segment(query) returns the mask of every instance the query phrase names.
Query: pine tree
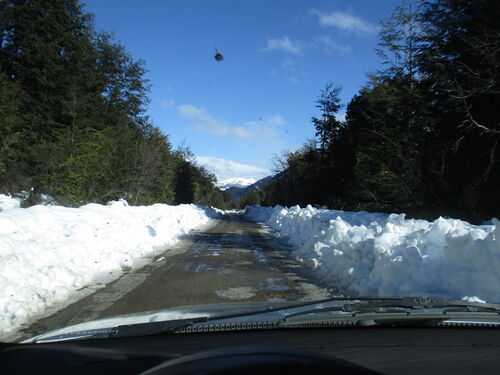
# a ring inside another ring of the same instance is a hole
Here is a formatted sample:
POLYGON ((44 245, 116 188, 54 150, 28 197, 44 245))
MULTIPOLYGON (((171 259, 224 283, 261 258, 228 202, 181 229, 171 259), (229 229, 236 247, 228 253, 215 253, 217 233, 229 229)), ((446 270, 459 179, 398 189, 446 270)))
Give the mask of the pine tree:
POLYGON ((432 180, 439 181, 443 198, 447 205, 454 205, 471 212, 477 215, 478 210, 493 213, 500 211, 500 199, 496 192, 500 183, 500 151, 498 146, 500 138, 500 119, 496 106, 500 99, 500 30, 497 25, 500 14, 500 4, 494 0, 463 0, 451 1, 438 0, 433 2, 426 2, 421 19, 421 24, 424 31, 422 42, 424 47, 419 55, 419 64, 425 86, 429 96, 428 100, 433 103, 431 119, 432 130, 429 145, 429 167, 426 172, 432 180))
POLYGON ((19 92, 18 86, 8 78, 4 72, 0 71, 0 189, 7 191, 14 189, 19 182, 17 180, 20 176, 16 175, 16 170, 11 166, 10 161, 18 159, 18 151, 20 138, 20 120, 18 96, 19 92))
POLYGON ((325 88, 322 91, 320 96, 317 100, 317 108, 319 108, 321 112, 321 118, 312 117, 312 122, 316 129, 316 135, 319 139, 320 145, 320 149, 325 150, 327 149, 329 144, 337 137, 342 127, 342 122, 337 119, 336 116, 342 107, 339 96, 341 89, 340 87, 335 87, 331 84, 327 84, 325 88))

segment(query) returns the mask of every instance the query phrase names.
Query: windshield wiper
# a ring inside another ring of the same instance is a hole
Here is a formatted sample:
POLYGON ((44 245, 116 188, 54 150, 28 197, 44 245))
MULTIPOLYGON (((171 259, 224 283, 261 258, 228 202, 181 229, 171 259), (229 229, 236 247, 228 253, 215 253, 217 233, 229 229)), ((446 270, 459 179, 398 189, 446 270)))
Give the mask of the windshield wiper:
MULTIPOLYGON (((283 306, 269 307, 236 313, 217 315, 209 317, 203 317, 164 321, 129 324, 130 325, 121 325, 106 332, 106 337, 123 337, 175 333, 178 329, 186 328, 197 323, 202 323, 211 321, 228 319, 256 315, 273 312, 319 304, 328 302, 343 301, 375 301, 386 300, 387 302, 398 299, 394 298, 382 298, 363 297, 359 298, 345 297, 332 297, 330 298, 312 301, 292 303, 283 306)), ((103 334, 96 336, 90 338, 103 338, 103 334)), ((313 312, 318 310, 309 310, 313 312)))
POLYGON ((314 301, 291 303, 279 306, 273 306, 234 313, 174 320, 128 324, 93 330, 73 332, 39 339, 35 342, 126 337, 176 333, 182 329, 187 328, 196 324, 268 313, 328 303, 339 303, 333 306, 314 308, 286 314, 277 320, 286 327, 292 318, 294 323, 311 319, 315 321, 332 321, 340 319, 356 321, 357 315, 366 314, 377 314, 385 322, 391 321, 391 316, 395 318, 399 315, 411 315, 401 319, 407 323, 410 319, 416 322, 422 317, 422 322, 435 322, 449 319, 445 314, 450 312, 481 313, 493 313, 500 316, 500 304, 453 301, 438 297, 385 298, 369 297, 333 297, 314 301), (418 316, 413 312, 422 312, 434 309, 440 309, 439 314, 433 313, 418 316), (328 316, 323 315, 329 312, 340 313, 328 316))
POLYGON ((477 317, 477 314, 486 313, 490 316, 496 316, 500 317, 500 304, 449 300, 439 297, 411 297, 405 298, 387 300, 381 299, 374 301, 359 303, 349 303, 339 306, 335 306, 317 309, 311 309, 289 314, 283 318, 283 322, 287 322, 292 318, 299 318, 299 322, 309 318, 326 321, 338 319, 344 319, 353 321, 356 317, 361 318, 362 315, 371 314, 375 325, 391 324, 392 325, 401 323, 403 325, 412 324, 426 325, 450 319, 449 313, 470 313, 477 317), (340 313, 335 315, 325 317, 322 313, 340 313))
MULTIPOLYGON (((279 306, 273 306, 253 310, 234 313, 183 319, 163 321, 128 324, 120 325, 116 327, 103 328, 77 331, 36 339, 35 342, 47 342, 86 339, 96 339, 151 335, 162 334, 170 334, 198 323, 249 316, 302 307, 330 302, 341 301, 380 301, 381 298, 363 297, 359 298, 343 297, 332 297, 330 298, 312 301, 291 303, 279 306)), ((396 298, 381 299, 383 300, 397 300, 396 298)))

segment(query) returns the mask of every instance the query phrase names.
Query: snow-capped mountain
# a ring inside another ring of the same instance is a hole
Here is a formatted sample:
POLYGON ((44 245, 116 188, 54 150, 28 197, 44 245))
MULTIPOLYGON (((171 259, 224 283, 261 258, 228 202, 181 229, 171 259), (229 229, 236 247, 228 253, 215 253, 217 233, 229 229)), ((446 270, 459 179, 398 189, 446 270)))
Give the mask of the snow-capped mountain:
POLYGON ((276 179, 277 175, 273 176, 268 176, 257 181, 253 179, 249 178, 239 178, 229 179, 225 180, 218 184, 219 189, 223 190, 230 194, 233 198, 237 198, 236 199, 252 190, 262 190, 273 181, 276 179))
POLYGON ((258 180, 252 179, 254 178, 234 177, 236 178, 232 178, 226 179, 220 182, 215 185, 221 190, 226 190, 233 187, 240 188, 244 188, 249 186, 255 183, 258 180))

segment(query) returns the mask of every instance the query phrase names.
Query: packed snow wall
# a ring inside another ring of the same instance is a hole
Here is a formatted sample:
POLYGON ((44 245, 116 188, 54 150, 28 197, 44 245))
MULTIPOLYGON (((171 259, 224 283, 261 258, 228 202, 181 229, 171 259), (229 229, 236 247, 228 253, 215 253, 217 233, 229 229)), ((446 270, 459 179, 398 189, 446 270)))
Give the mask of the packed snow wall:
POLYGON ((398 296, 437 295, 453 299, 474 297, 491 302, 500 302, 500 222, 494 218, 491 225, 476 226, 460 220, 440 218, 431 222, 423 220, 405 219, 405 215, 362 212, 349 212, 314 208, 310 206, 303 208, 268 207, 248 206, 245 211, 247 218, 265 223, 288 241, 294 249, 294 255, 306 265, 315 270, 316 275, 342 294, 357 296, 398 296))
POLYGON ((214 209, 193 205, 172 206, 161 204, 146 206, 130 206, 124 201, 113 202, 107 205, 90 204, 77 208, 39 205, 24 209, 5 198, 0 217, 0 338, 46 312, 48 308, 56 304, 60 307, 82 297, 78 290, 92 286, 102 286, 123 274, 124 270, 130 270, 144 265, 179 240, 179 236, 208 223, 219 215, 214 209))

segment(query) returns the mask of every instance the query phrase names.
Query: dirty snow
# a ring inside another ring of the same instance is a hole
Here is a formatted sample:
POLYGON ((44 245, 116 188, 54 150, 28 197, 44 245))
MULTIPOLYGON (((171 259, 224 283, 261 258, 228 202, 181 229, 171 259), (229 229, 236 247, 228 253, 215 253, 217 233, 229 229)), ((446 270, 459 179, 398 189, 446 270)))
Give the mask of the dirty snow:
POLYGON ((218 215, 213 209, 194 205, 171 206, 162 204, 147 206, 130 206, 124 201, 113 202, 108 205, 89 204, 78 208, 39 205, 28 208, 18 208, 18 201, 14 198, 2 195, 0 218, 0 339, 46 312, 49 307, 56 305, 60 307, 71 302, 78 290, 91 286, 102 285, 120 276, 124 271, 140 267, 164 251, 166 247, 178 241, 180 236, 190 230, 206 224, 218 215))
POLYGON ((345 295, 364 296, 392 296, 437 295, 448 298, 495 302, 500 302, 500 221, 492 219, 492 225, 473 225, 461 220, 440 218, 431 222, 423 220, 405 219, 405 215, 361 212, 349 212, 314 208, 310 206, 286 208, 278 206, 274 207, 246 207, 246 218, 265 223, 286 239, 294 247, 294 255, 329 285, 345 295))

